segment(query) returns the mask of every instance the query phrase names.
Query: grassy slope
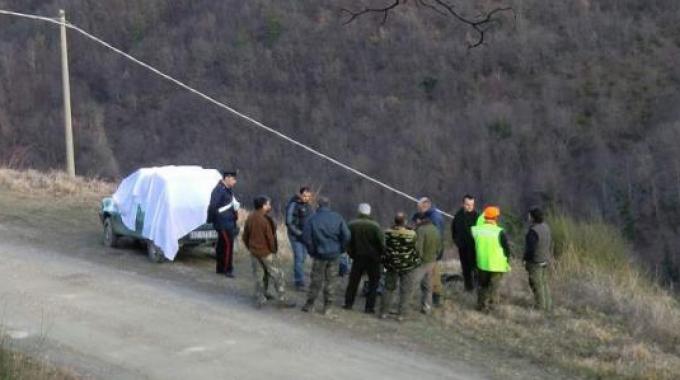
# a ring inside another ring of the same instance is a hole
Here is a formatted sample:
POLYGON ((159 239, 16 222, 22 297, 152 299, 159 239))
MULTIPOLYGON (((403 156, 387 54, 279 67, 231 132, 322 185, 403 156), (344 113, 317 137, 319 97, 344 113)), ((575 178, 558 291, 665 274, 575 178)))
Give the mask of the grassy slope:
MULTIPOLYGON (((372 336, 381 341, 397 343, 405 347, 429 350, 475 363, 487 356, 499 360, 485 365, 494 368, 499 377, 528 361, 546 368, 546 374, 604 378, 670 379, 680 376, 680 308, 675 300, 664 290, 654 286, 637 272, 629 260, 629 248, 615 229, 600 223, 576 222, 564 217, 553 217, 550 222, 554 232, 559 258, 553 270, 551 284, 556 307, 553 314, 545 315, 530 308, 531 299, 524 271, 518 262, 513 265, 514 271, 505 279, 503 293, 504 303, 491 315, 483 315, 474 310, 475 296, 462 292, 459 283, 448 286, 446 305, 431 318, 421 318, 401 324, 381 321, 356 312, 339 312, 339 318, 333 321, 319 320, 330 328, 344 327, 361 336, 372 336)), ((45 175, 35 172, 21 173, 0 169, 0 223, 18 223, 38 227, 45 225, 59 228, 58 233, 78 234, 81 229, 93 234, 99 227, 92 224, 97 198, 111 191, 112 185, 80 180, 74 182, 56 173, 45 175)), ((243 277, 238 285, 245 295, 250 289, 250 282, 243 277)))

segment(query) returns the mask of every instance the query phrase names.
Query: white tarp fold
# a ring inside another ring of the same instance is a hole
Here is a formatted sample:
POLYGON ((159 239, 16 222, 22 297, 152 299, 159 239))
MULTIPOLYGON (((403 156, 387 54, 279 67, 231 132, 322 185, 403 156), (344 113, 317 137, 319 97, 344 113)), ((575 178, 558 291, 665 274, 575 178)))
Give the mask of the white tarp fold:
POLYGON ((134 231, 138 206, 144 213, 144 220, 142 232, 142 236, 152 241, 160 248, 167 259, 174 260, 179 248, 178 240, 205 223, 211 192, 221 178, 221 174, 217 170, 204 168, 197 166, 165 166, 163 167, 143 168, 138 170, 123 180, 112 197, 121 214, 122 220, 127 228, 134 231))

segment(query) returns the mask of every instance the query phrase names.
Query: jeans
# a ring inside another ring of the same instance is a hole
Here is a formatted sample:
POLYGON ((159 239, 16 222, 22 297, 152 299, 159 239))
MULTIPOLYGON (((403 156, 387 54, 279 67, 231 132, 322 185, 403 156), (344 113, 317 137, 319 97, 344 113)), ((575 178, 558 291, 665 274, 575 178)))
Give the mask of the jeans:
POLYGON ((307 249, 304 243, 299 240, 295 237, 289 234, 288 236, 293 252, 294 260, 293 266, 294 282, 296 286, 304 286, 305 284, 304 262, 307 255, 307 249))
POLYGON ((351 261, 349 257, 346 253, 344 253, 340 256, 339 267, 339 276, 342 277, 350 272, 351 261))

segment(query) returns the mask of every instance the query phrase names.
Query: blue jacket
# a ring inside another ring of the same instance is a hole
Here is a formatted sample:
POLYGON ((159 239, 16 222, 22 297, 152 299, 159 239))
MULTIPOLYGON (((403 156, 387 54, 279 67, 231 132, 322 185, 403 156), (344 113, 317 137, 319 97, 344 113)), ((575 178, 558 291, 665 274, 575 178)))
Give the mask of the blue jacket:
POLYGON ((309 255, 316 259, 325 260, 332 260, 340 256, 346 249, 351 237, 350 231, 345 221, 340 215, 326 207, 320 207, 317 211, 306 223, 303 229, 302 241, 306 245, 309 255))
POLYGON ((208 212, 208 223, 212 223, 216 230, 225 230, 234 235, 238 235, 238 229, 237 224, 238 214, 232 207, 227 210, 220 213, 219 209, 231 203, 234 199, 234 195, 231 189, 227 188, 221 180, 215 187, 212 192, 208 212))
POLYGON ((433 206, 423 215, 419 213, 415 213, 412 218, 412 222, 416 225, 417 220, 426 218, 430 220, 435 226, 443 239, 445 227, 445 222, 441 212, 433 206))

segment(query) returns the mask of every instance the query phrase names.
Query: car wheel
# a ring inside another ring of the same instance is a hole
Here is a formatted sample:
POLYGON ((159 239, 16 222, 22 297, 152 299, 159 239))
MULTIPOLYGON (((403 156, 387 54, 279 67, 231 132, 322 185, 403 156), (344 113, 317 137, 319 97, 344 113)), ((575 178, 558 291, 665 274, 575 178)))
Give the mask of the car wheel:
POLYGON ((150 261, 156 263, 160 263, 164 261, 165 259, 164 255, 161 249, 155 244, 151 240, 147 240, 147 254, 150 261))
POLYGON ((112 222, 110 218, 106 218, 104 221, 103 232, 103 242, 106 247, 110 247, 114 248, 118 246, 119 237, 114 231, 112 222))

